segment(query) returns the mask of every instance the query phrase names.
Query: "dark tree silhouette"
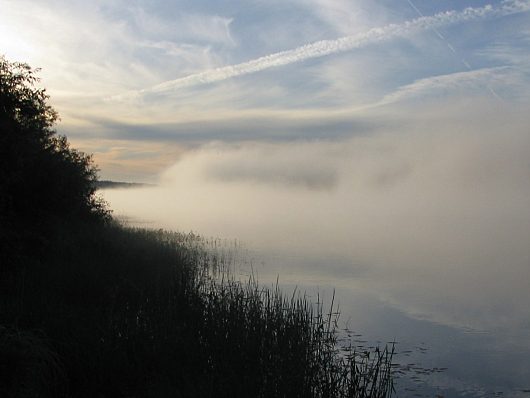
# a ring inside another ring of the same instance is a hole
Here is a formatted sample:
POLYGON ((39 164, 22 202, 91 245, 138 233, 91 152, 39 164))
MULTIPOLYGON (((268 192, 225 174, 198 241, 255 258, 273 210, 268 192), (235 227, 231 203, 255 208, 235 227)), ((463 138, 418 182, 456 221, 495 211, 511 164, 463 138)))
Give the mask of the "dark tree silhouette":
POLYGON ((109 214, 104 205, 95 195, 95 183, 97 179, 97 170, 90 155, 85 154, 70 147, 66 137, 57 134, 54 127, 59 115, 48 103, 49 97, 44 90, 35 86, 40 81, 36 75, 38 71, 24 63, 10 62, 0 55, 0 248, 4 254, 19 251, 31 241, 32 245, 46 239, 47 232, 54 226, 81 222, 105 220, 109 214))

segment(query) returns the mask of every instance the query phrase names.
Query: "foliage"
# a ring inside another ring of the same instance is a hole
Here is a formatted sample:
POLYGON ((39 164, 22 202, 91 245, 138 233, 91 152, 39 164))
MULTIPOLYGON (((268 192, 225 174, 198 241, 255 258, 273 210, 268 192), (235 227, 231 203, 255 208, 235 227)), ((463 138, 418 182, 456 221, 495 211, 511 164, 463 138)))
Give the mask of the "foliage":
POLYGON ((58 224, 81 220, 104 220, 109 216, 104 204, 95 197, 95 183, 97 179, 97 170, 90 156, 71 148, 66 138, 57 134, 53 127, 58 118, 57 112, 48 104, 49 98, 45 90, 35 86, 40 81, 36 75, 38 71, 31 69, 27 64, 9 61, 0 55, 0 241, 4 262, 8 253, 20 256, 24 245, 29 241, 43 243, 49 230, 58 224))

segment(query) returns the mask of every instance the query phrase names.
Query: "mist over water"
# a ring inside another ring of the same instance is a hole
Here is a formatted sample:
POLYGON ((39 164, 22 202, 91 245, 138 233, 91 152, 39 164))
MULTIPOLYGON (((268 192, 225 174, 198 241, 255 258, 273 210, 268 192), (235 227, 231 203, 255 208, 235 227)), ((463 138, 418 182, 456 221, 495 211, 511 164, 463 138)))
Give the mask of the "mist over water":
MULTIPOLYGON (((277 276, 288 284, 303 286, 330 286, 337 289, 339 299, 352 319, 385 328, 390 340, 409 328, 409 337, 423 329, 415 323, 425 321, 446 331, 438 336, 440 342, 448 340, 455 329, 480 331, 496 338, 480 346, 480 339, 465 341, 466 348, 478 343, 477 353, 492 344, 504 347, 516 344, 523 353, 530 351, 530 244, 530 135, 522 118, 501 119, 487 116, 469 118, 460 108, 439 116, 431 109, 424 109, 420 115, 393 128, 339 140, 323 140, 284 142, 211 143, 189 152, 162 174, 157 187, 105 191, 104 196, 118 214, 150 221, 153 226, 242 241, 265 264, 256 270, 266 279, 277 276), (370 320, 378 310, 353 304, 363 301, 367 293, 386 305, 378 321, 370 320), (388 312, 406 314, 408 326, 390 326, 392 317, 388 312)), ((530 364, 517 365, 517 372, 530 372, 530 364)), ((510 384, 521 382, 512 374, 510 384)))

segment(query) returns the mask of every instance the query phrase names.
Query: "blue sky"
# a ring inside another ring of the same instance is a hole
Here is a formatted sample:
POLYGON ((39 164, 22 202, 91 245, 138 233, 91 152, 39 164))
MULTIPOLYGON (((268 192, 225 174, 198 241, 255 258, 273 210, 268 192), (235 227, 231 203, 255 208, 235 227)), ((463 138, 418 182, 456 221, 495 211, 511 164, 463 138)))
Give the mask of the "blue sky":
POLYGON ((432 105, 429 111, 450 109, 455 103, 472 103, 473 112, 480 112, 481 103, 505 114, 528 104, 530 37, 530 2, 522 0, 494 1, 347 0, 235 1, 54 1, 0 0, 0 50, 8 59, 24 61, 42 69, 41 78, 62 118, 59 128, 76 145, 94 154, 104 177, 131 180, 151 180, 190 150, 215 141, 234 144, 252 141, 280 143, 319 140, 343 140, 358 134, 375 134, 382 129, 415 122, 416 106, 432 105))

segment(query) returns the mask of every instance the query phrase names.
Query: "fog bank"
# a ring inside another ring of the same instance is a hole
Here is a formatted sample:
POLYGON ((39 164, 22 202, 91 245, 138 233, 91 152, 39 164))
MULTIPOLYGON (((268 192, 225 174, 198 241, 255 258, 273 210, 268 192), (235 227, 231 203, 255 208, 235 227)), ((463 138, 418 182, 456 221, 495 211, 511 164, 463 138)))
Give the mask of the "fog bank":
POLYGON ((104 192, 116 212, 151 221, 157 227, 197 232, 203 235, 238 239, 262 252, 281 253, 277 259, 286 262, 286 274, 296 268, 301 281, 307 275, 335 278, 337 283, 378 291, 383 299, 412 314, 440 322, 482 328, 513 328, 530 316, 525 304, 530 300, 526 287, 530 274, 530 136, 525 118, 520 112, 504 112, 504 118, 474 107, 463 109, 456 106, 440 114, 432 107, 417 108, 414 119, 390 129, 354 136, 347 139, 285 142, 249 142, 233 144, 213 143, 187 153, 161 175, 159 187, 153 188, 104 192))

